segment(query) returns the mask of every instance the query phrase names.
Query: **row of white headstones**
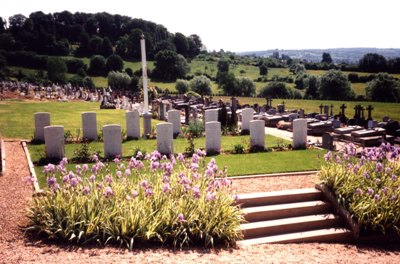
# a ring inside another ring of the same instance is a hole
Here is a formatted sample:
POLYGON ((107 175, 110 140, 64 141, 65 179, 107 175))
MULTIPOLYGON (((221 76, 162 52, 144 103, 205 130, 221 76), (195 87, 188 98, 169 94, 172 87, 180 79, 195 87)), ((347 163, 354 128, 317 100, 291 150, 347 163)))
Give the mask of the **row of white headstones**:
MULTIPOLYGON (((46 112, 39 112, 34 114, 35 126, 34 141, 45 142, 46 157, 60 159, 64 157, 65 153, 65 148, 64 127, 57 125, 50 125, 50 113, 46 112)), ((163 154, 169 154, 174 153, 173 142, 174 135, 181 133, 181 119, 179 110, 168 110, 167 122, 160 123, 156 125, 157 144, 157 150, 163 154)), ((245 108, 241 114, 241 129, 249 131, 250 135, 250 146, 260 149, 265 149, 265 120, 253 120, 254 110, 251 108, 245 108)), ((206 145, 205 149, 207 153, 219 153, 221 149, 221 124, 218 120, 218 110, 215 109, 205 110, 204 122, 205 126, 206 145)), ((122 155, 122 143, 121 126, 117 124, 112 124, 103 126, 104 158, 111 158, 122 155)), ((97 129, 96 112, 84 112, 82 115, 82 137, 88 140, 97 140, 98 136, 97 129)), ((307 123, 305 119, 297 119, 293 121, 293 145, 294 149, 305 148, 307 141, 307 123)), ((126 134, 128 138, 136 139, 140 138, 140 115, 138 111, 128 111, 126 114, 126 134)))

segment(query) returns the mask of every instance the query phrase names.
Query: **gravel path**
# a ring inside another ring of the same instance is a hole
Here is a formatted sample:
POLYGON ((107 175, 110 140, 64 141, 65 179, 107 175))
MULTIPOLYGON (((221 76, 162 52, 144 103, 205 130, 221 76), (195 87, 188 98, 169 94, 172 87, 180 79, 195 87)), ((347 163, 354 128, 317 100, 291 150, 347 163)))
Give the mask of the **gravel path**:
MULTIPOLYGON (((243 248, 205 250, 201 249, 195 249, 175 250, 162 248, 138 249, 131 251, 115 248, 87 248, 50 244, 39 241, 33 241, 23 235, 20 229, 26 222, 24 211, 31 199, 32 189, 26 182, 26 178, 29 174, 27 163, 21 146, 19 142, 6 142, 6 172, 4 176, 0 176, 0 233, 0 263, 121 263, 369 263, 373 262, 386 263, 400 263, 400 246, 378 246, 370 247, 341 244, 311 243, 307 244, 265 245, 254 246, 243 248)), ((304 176, 274 177, 234 180, 233 184, 238 192, 264 191, 312 187, 315 181, 315 175, 304 176)))

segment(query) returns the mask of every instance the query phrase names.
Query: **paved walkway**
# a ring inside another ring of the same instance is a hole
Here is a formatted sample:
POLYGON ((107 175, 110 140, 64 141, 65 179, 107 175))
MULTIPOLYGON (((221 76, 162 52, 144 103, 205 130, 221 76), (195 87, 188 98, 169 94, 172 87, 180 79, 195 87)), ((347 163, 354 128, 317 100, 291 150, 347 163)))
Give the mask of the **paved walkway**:
MULTIPOLYGON (((275 128, 267 127, 265 127, 265 133, 273 136, 278 137, 291 141, 293 140, 293 133, 288 131, 275 128)), ((322 143, 322 137, 312 136, 307 136, 307 139, 309 143, 315 143, 317 142, 322 143)))

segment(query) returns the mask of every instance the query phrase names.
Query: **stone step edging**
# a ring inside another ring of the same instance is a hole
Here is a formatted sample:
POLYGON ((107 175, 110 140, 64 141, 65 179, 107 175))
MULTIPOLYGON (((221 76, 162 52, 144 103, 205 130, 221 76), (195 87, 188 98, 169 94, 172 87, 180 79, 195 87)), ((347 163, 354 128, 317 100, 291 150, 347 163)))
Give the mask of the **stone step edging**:
POLYGON ((35 194, 33 195, 43 193, 43 190, 40 189, 35 171, 35 169, 32 161, 30 155, 28 148, 26 144, 26 141, 21 141, 22 146, 24 150, 28 164, 30 175, 33 179, 33 186, 35 194))
POLYGON ((5 155, 6 157, 5 148, 4 141, 2 138, 0 141, 1 157, 1 167, 0 176, 2 176, 4 174, 5 170, 5 155))

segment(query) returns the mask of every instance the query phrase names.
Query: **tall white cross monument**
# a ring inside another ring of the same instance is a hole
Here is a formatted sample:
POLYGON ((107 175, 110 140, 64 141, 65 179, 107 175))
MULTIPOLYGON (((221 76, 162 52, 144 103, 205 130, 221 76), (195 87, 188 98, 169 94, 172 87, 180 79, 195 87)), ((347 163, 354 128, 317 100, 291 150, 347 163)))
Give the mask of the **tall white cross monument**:
POLYGON ((142 33, 140 42, 141 44, 141 49, 142 69, 142 76, 144 100, 143 120, 144 136, 149 135, 151 132, 151 119, 152 115, 149 111, 148 100, 148 88, 147 71, 146 56, 145 43, 145 39, 143 34, 142 33))

